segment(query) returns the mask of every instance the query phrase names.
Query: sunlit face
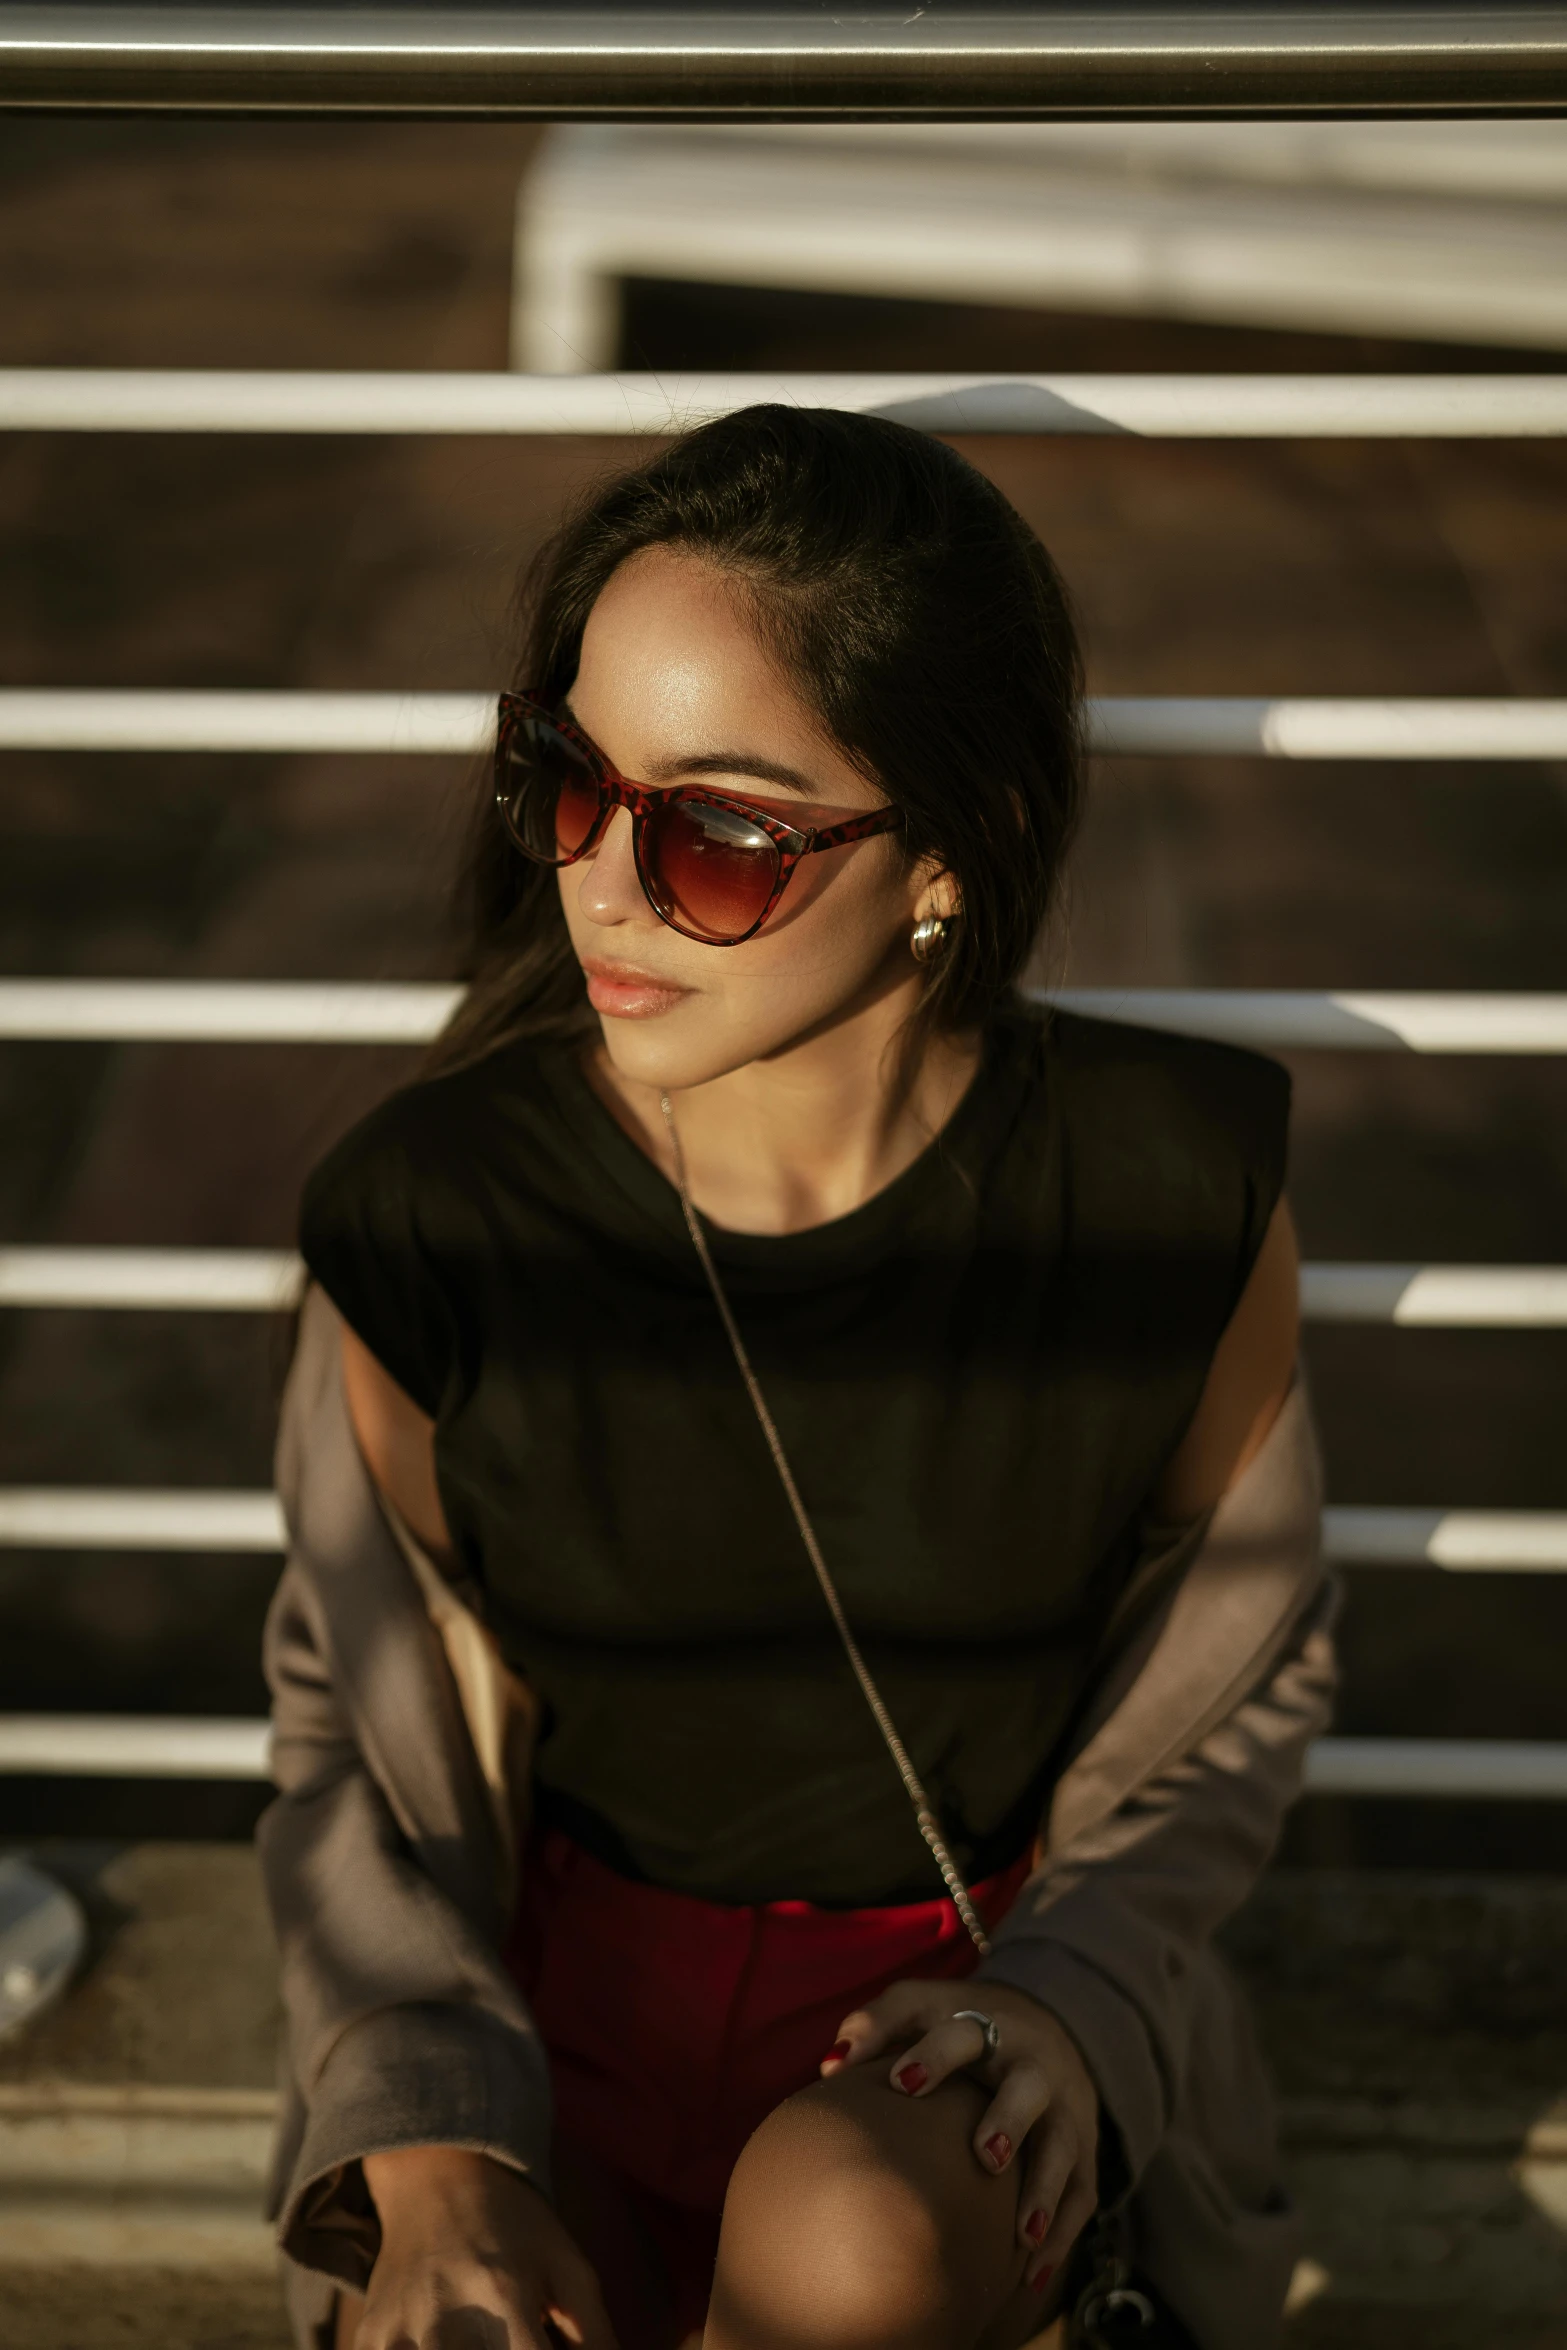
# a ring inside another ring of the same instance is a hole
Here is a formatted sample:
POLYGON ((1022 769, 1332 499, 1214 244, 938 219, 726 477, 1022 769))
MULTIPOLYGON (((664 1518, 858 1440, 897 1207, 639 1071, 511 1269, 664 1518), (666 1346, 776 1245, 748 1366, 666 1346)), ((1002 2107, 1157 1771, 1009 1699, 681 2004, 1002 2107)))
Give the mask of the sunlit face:
MULTIPOLYGON (((918 987, 908 942, 918 913, 932 910, 931 877, 909 868, 894 834, 809 855, 796 867, 782 900, 756 938, 723 948, 688 939, 660 922, 642 891, 633 862, 631 816, 618 809, 593 853, 558 874, 566 920, 614 1066, 631 1081, 679 1090, 783 1051, 892 991, 918 987)), ((569 713, 621 774, 655 788, 700 782, 818 826, 879 807, 883 796, 826 736, 757 636, 733 581, 712 564, 683 551, 653 549, 630 560, 613 576, 589 616, 569 713)))

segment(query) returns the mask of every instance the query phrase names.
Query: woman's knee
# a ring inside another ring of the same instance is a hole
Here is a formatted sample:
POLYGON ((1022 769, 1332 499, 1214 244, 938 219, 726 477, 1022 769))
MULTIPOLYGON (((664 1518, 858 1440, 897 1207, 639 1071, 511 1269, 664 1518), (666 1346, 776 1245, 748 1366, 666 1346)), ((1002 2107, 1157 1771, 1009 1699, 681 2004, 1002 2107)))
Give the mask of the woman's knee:
POLYGON ((959 2080, 916 2102, 891 2089, 879 2071, 840 2075, 787 2101, 756 2131, 737 2166, 726 2201, 707 2339, 709 2350, 963 2350, 976 2340, 1019 2282, 1015 2185, 981 2172, 968 2144, 981 2104, 973 2084, 959 2080))

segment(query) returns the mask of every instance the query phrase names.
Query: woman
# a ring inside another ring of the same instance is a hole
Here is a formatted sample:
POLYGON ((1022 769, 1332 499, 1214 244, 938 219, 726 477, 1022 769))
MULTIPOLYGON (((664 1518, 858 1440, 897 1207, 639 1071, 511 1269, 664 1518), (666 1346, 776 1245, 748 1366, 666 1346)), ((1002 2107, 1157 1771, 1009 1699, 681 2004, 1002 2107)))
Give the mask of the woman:
POLYGON ((1274 1065, 1222 1047, 1026 1009, 1013 990, 1047 915, 1077 810, 1078 657, 1063 593, 1044 549, 997 491, 949 448, 888 421, 761 407, 688 435, 569 520, 534 572, 526 648, 474 847, 472 989, 426 1075, 355 1129, 311 1179, 301 1237, 314 1288, 286 1404, 279 1470, 294 1546, 268 1635, 281 1795, 260 1833, 284 1959, 292 2092, 276 2196, 302 2338, 372 2349, 542 2344, 549 2326, 590 2350, 881 2345, 1008 2350, 1080 2305, 1082 2339, 1256 2350, 1275 2337, 1292 2255, 1255 2056, 1206 1939, 1266 1859, 1329 1686, 1310 1435, 1294 1377, 1296 1256, 1282 1193, 1288 1082, 1274 1065))

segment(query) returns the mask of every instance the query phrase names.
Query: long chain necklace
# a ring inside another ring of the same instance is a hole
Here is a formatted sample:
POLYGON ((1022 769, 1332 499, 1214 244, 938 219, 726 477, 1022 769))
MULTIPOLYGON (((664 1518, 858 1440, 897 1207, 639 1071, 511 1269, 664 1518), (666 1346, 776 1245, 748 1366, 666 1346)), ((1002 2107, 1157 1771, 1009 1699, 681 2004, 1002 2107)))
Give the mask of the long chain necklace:
POLYGON ((862 1693, 901 1778, 921 1834, 932 1855, 959 1916, 981 1956, 989 1953, 990 1944, 963 1878, 952 1857, 932 1805, 859 1648, 800 1495, 769 1408, 752 1367, 690 1195, 685 1162, 669 1097, 661 1092, 660 1104, 668 1133, 684 1220, 726 1331, 737 1364, 818 1583, 862 1693))

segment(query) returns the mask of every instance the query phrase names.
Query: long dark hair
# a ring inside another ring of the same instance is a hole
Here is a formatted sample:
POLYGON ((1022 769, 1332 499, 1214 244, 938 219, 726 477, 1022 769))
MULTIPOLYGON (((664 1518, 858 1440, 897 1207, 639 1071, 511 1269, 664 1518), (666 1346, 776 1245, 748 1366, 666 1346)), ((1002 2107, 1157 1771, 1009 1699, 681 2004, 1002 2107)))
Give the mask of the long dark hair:
MULTIPOLYGON (((956 880, 963 912, 929 974, 917 1032, 978 1025, 1012 989, 1047 917, 1080 804, 1080 657, 1066 592, 1045 547, 998 489, 946 444, 893 421, 834 411, 761 404, 696 429, 589 495, 540 552, 523 581, 521 649, 513 684, 563 698, 575 680, 587 617, 611 576, 630 556, 657 545, 688 549, 733 573, 775 658, 836 743, 900 812, 909 860, 933 859, 956 880)), ((503 834, 487 778, 478 792, 459 883, 459 913, 468 934, 467 997, 432 1053, 435 1068, 467 1063, 514 1039, 589 1033, 594 1025, 562 914, 555 871, 521 858, 503 834)))

